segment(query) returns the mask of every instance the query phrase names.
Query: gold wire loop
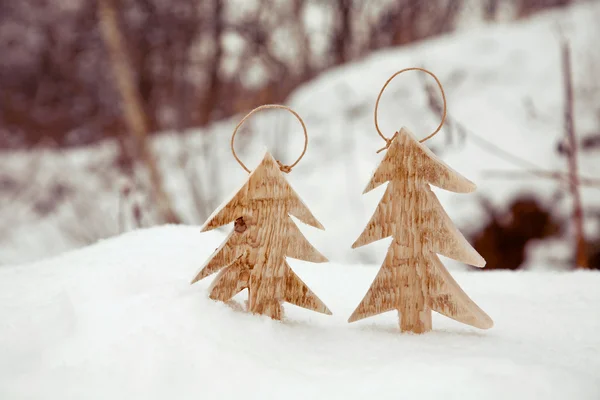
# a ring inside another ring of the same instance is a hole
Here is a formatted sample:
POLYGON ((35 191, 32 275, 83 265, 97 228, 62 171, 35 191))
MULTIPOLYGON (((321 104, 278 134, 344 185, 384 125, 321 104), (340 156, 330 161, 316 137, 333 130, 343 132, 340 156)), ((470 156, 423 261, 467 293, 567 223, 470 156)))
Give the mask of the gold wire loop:
POLYGON ((306 153, 308 141, 307 129, 303 120, 296 112, 287 106, 276 104, 268 104, 257 107, 250 112, 238 123, 233 132, 231 139, 231 150, 234 157, 244 170, 249 173, 251 172, 240 159, 237 155, 234 148, 234 141, 238 130, 247 119, 255 113, 264 109, 283 109, 288 111, 296 117, 300 123, 303 129, 305 139, 302 153, 294 163, 290 165, 284 165, 278 159, 277 162, 281 171, 285 173, 291 172, 292 168, 296 166, 306 153))
POLYGON ((420 144, 436 135, 441 129, 445 121, 447 112, 446 96, 442 85, 437 76, 430 71, 419 67, 412 67, 403 69, 393 74, 385 83, 381 89, 377 98, 374 113, 374 120, 376 129, 379 136, 386 142, 386 146, 376 152, 378 153, 388 148, 397 134, 397 132, 389 139, 384 136, 381 131, 378 124, 378 108, 381 97, 388 84, 397 76, 404 72, 415 70, 425 72, 435 79, 441 92, 443 101, 443 112, 442 119, 435 131, 428 136, 420 140, 420 144))

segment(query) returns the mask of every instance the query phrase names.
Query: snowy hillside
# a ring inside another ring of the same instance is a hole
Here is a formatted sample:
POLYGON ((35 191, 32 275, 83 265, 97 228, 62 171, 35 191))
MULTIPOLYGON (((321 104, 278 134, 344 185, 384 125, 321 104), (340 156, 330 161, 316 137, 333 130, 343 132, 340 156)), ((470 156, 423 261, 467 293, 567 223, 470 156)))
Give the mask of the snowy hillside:
MULTIPOLYGON (((306 120, 310 138, 308 153, 288 177, 292 185, 326 228, 324 233, 302 228, 309 239, 331 260, 341 262, 376 263, 387 243, 377 243, 355 251, 349 248, 370 217, 385 188, 361 196, 362 190, 383 155, 374 153, 384 144, 373 128, 372 113, 377 93, 389 75, 402 68, 421 65, 433 71, 445 85, 450 119, 466 127, 465 135, 460 135, 449 125, 427 144, 450 166, 479 185, 477 193, 465 195, 436 191, 447 212, 468 236, 487 221, 480 200, 482 196, 501 208, 519 192, 534 193, 548 203, 559 218, 570 214, 570 197, 556 197, 563 189, 557 181, 524 175, 520 179, 492 177, 487 172, 533 170, 566 171, 566 160, 555 151, 563 135, 563 94, 558 31, 571 41, 575 76, 578 132, 582 135, 596 129, 600 90, 593 75, 600 64, 600 54, 589 51, 599 34, 600 4, 589 2, 561 11, 550 12, 521 23, 491 26, 464 33, 450 35, 408 47, 380 52, 362 61, 326 73, 296 91, 288 103, 306 120), (526 167, 490 150, 490 143, 525 161, 526 167)), ((106 143, 93 148, 63 152, 45 151, 34 154, 2 154, 0 169, 24 187, 19 196, 0 204, 0 264, 18 263, 42 258, 119 232, 121 178, 114 166, 117 145, 106 143), (47 210, 54 197, 72 195, 73 201, 67 201, 55 210, 47 210), (87 202, 87 208, 76 212, 78 202, 87 202), (35 202, 21 200, 28 194, 35 202)), ((199 225, 246 177, 229 152, 229 137, 240 116, 199 131, 177 136, 167 134, 154 140, 168 189, 186 223, 199 225), (195 204, 193 184, 202 190, 201 209, 195 204), (190 159, 183 169, 181 159, 190 159)), ((398 77, 383 95, 379 122, 387 137, 404 125, 421 138, 430 133, 440 119, 428 106, 421 75, 413 72, 398 77)), ((294 118, 281 112, 253 117, 251 138, 240 135, 239 154, 252 169, 267 146, 283 163, 292 162, 302 150, 301 131, 294 118)), ((572 250, 569 231, 557 247, 541 241, 529 266, 545 266, 549 256, 568 256, 572 250)), ((582 154, 580 172, 585 177, 600 177, 598 150, 582 154)), ((586 207, 600 203, 600 190, 588 187, 582 191, 586 207)), ((586 228, 590 236, 600 231, 597 221, 589 218, 586 228)))
MULTIPOLYGON (((345 322, 371 283, 377 268, 334 264, 311 264, 290 260, 290 265, 333 311, 333 316, 321 315, 285 304, 286 320, 278 322, 244 313, 208 299, 207 289, 212 277, 193 285, 188 284, 200 266, 224 238, 216 232, 200 234, 198 228, 169 226, 134 232, 42 262, 0 269, 0 399, 241 399, 455 399, 596 399, 600 398, 600 327, 600 275, 593 273, 492 272, 488 273, 454 272, 455 279, 494 320, 496 326, 484 332, 434 314, 434 331, 424 335, 399 335, 396 314, 389 313, 353 324, 345 322)), ((238 300, 244 302, 245 291, 238 300)))

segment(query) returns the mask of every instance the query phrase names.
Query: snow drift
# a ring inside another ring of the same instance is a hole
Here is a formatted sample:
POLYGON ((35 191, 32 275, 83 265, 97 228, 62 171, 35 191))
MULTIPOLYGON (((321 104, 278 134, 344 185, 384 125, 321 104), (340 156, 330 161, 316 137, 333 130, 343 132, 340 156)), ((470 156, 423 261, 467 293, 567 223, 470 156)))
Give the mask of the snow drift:
MULTIPOLYGON (((286 317, 282 323, 248 314, 207 298, 210 279, 189 285, 198 268, 225 237, 213 232, 201 234, 198 227, 164 227, 132 232, 43 262, 0 269, 0 399, 25 399, 240 399, 372 398, 383 399, 459 399, 597 399, 600 395, 600 290, 600 274, 588 272, 564 273, 536 272, 453 272, 455 279, 494 319, 495 327, 484 332, 435 314, 432 333, 421 335, 400 335, 395 313, 389 313, 352 324, 345 322, 376 274, 378 268, 335 264, 309 264, 289 259, 292 268, 334 312, 330 317, 285 304, 286 317)), ((244 293, 237 299, 243 303, 244 293)))

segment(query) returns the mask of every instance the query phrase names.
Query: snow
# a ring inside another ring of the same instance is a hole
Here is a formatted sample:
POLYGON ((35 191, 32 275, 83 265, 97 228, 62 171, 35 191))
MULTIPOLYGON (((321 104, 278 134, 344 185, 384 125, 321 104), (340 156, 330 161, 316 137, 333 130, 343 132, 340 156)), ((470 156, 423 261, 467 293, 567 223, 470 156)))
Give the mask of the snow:
MULTIPOLYGON (((325 316, 285 304, 286 317, 283 323, 252 315, 207 298, 211 277, 194 285, 188 284, 204 261, 225 237, 216 231, 201 233, 198 226, 166 226, 131 232, 48 260, 0 269, 0 399, 134 399, 304 399, 308 398, 379 399, 534 399, 600 399, 600 274, 592 272, 452 272, 459 285, 494 319, 495 326, 487 331, 477 330, 434 313, 434 331, 424 335, 399 334, 395 313, 388 313, 352 324, 345 322, 377 273, 376 265, 312 264, 289 259, 291 267, 333 311, 333 316, 325 316)), ((385 256, 379 253, 377 263, 385 256)))
MULTIPOLYGON (((378 52, 363 60, 326 72, 294 92, 287 103, 305 119, 309 136, 308 153, 287 177, 295 190, 326 228, 325 232, 306 231, 307 237, 331 260, 344 263, 374 263, 387 244, 377 243, 354 251, 349 247, 361 232, 383 194, 384 188, 360 195, 383 155, 375 152, 385 144, 373 129, 372 113, 378 91, 387 78, 398 69, 422 65, 435 73, 445 86, 451 120, 461 123, 468 131, 463 141, 455 132, 452 143, 448 141, 449 125, 426 144, 447 164, 479 186, 475 194, 458 194, 436 190, 442 206, 468 238, 488 221, 480 201, 483 196, 502 210, 517 194, 532 193, 549 205, 558 219, 566 220, 572 211, 569 198, 560 182, 527 176, 526 168, 566 172, 566 160, 555 152, 563 133, 563 92, 558 31, 570 40, 573 50, 577 113, 576 126, 581 137, 597 128, 597 105, 600 100, 600 86, 594 84, 600 59, 595 40, 599 33, 600 2, 590 2, 547 13, 519 23, 493 25, 448 35, 401 48, 378 52), (480 137, 535 166, 524 168, 482 146, 480 137), (522 172, 523 179, 490 177, 488 171, 522 172)), ((81 246, 81 237, 109 237, 118 232, 120 177, 112 162, 117 150, 115 143, 104 143, 83 150, 4 154, 0 157, 0 170, 31 189, 35 204, 23 197, 0 205, 0 265, 29 262, 81 246), (56 182, 62 183, 76 192, 73 202, 66 202, 45 217, 35 212, 37 203, 49 196, 56 182), (77 215, 73 203, 91 201, 91 208, 77 215), (74 227, 84 232, 73 236, 74 227)), ((193 130, 184 135, 164 134, 153 141, 169 191, 177 209, 187 223, 200 225, 247 176, 230 154, 229 138, 241 115, 200 130, 193 130), (198 176, 190 178, 180 163, 185 150, 198 176), (203 210, 194 205, 192 186, 197 184, 204 193, 203 210)), ((423 88, 424 74, 410 72, 395 79, 383 95, 380 110, 380 126, 388 137, 404 125, 421 138, 430 133, 440 121, 429 108, 423 88)), ((259 162, 264 145, 285 164, 294 161, 302 149, 302 133, 293 116, 278 111, 258 114, 248 123, 254 135, 239 134, 238 153, 251 170, 259 162)), ((572 232, 568 230, 559 240, 541 241, 532 247, 527 267, 538 269, 556 261, 547 257, 565 253, 565 246, 572 248, 572 232)), ((587 177, 600 177, 599 150, 580 154, 580 175, 587 177)), ((581 191, 585 208, 590 209, 600 202, 600 189, 587 187, 581 191)), ((600 224, 589 215, 586 228, 589 235, 600 233, 600 224)), ((562 268, 568 265, 563 256, 562 268)))
MULTIPOLYGON (((442 205, 464 233, 473 232, 486 220, 478 199, 483 195, 501 207, 518 193, 531 192, 550 202, 561 188, 554 180, 489 178, 487 170, 522 171, 522 167, 488 151, 476 138, 482 138, 542 169, 565 171, 566 161, 554 151, 563 133, 558 29, 573 45, 577 108, 576 126, 581 134, 591 131, 597 122, 594 108, 600 89, 588 75, 600 61, 600 54, 588 50, 599 32, 600 4, 590 2, 514 24, 482 27, 398 49, 379 52, 366 59, 325 73, 297 90, 287 102, 306 120, 310 138, 307 155, 287 177, 294 189, 326 228, 324 232, 299 224, 302 233, 334 263, 317 264, 288 260, 292 268, 333 312, 330 317, 285 304, 285 321, 272 321, 208 299, 209 278, 194 285, 188 283, 224 237, 223 231, 200 232, 199 226, 167 226, 138 230, 60 255, 81 244, 63 228, 98 229, 97 236, 115 235, 119 211, 119 175, 111 163, 117 147, 111 142, 79 150, 1 154, 0 170, 23 186, 22 197, 0 198, 0 264, 13 264, 0 267, 0 399, 272 399, 399 399, 599 399, 600 391, 600 273, 548 271, 550 257, 564 259, 573 253, 569 235, 534 244, 528 272, 473 272, 443 258, 458 283, 495 322, 493 329, 482 331, 434 314, 434 332, 418 336, 399 333, 394 312, 350 324, 346 321, 369 287, 384 257, 387 239, 354 251, 349 247, 365 226, 385 188, 360 195, 383 155, 374 152, 385 144, 375 133, 371 115, 379 88, 394 71, 410 66, 426 66, 445 84, 450 116, 468 129, 465 140, 447 141, 448 127, 426 144, 447 164, 479 186, 476 194, 457 194, 436 190, 442 205), (46 203, 57 181, 94 200, 91 208, 77 214, 68 202, 41 219, 35 210, 46 203)), ((167 134, 154 140, 167 186, 181 215, 199 225, 247 176, 229 153, 229 137, 240 116, 177 137, 167 134), (206 216, 194 209, 189 180, 179 164, 183 148, 189 150, 190 164, 196 167, 205 193, 206 216)), ((379 121, 387 137, 404 125, 422 138, 439 123, 428 107, 420 75, 412 72, 395 79, 382 98, 379 121)), ((283 163, 294 161, 302 147, 302 134, 294 119, 277 112, 253 117, 253 137, 240 136, 238 153, 251 169, 258 161, 265 145, 283 163)), ((581 155, 581 175, 599 176, 598 152, 581 155)), ((600 190, 583 189, 584 205, 599 204, 600 190)), ((554 209, 559 218, 569 214, 569 201, 560 199, 554 209)), ((600 232, 600 225, 588 222, 589 232, 600 232)), ((245 293, 235 299, 243 304, 245 293)))

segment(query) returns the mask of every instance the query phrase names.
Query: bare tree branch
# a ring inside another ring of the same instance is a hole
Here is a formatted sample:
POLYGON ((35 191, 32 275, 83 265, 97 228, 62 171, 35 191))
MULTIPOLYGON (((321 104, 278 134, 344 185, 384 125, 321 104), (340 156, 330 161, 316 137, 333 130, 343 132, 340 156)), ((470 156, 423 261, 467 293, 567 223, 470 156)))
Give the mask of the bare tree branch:
MULTIPOLYGON (((570 185, 571 176, 567 173, 555 171, 533 170, 511 171, 500 171, 490 170, 488 171, 484 171, 484 175, 490 177, 498 177, 513 178, 517 179, 526 178, 527 176, 539 178, 545 178, 559 181, 570 185)), ((586 186, 600 189, 600 179, 596 179, 587 177, 579 177, 578 182, 580 186, 586 186)))

